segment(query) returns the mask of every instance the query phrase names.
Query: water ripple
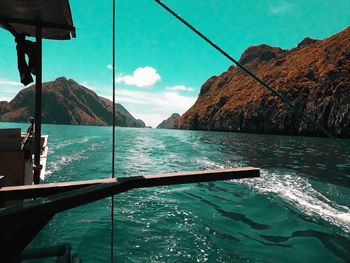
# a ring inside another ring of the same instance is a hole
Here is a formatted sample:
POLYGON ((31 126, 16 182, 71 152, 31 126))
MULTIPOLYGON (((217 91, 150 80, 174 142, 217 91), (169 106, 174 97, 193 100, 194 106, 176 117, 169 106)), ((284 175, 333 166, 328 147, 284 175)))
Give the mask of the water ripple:
POLYGON ((241 180, 241 183, 245 184, 255 189, 259 192, 264 194, 269 193, 273 193, 305 213, 312 217, 319 218, 339 227, 349 233, 350 231, 350 211, 349 207, 337 204, 313 188, 308 179, 292 173, 288 174, 281 172, 281 173, 262 170, 260 178, 252 179, 245 179, 241 180))

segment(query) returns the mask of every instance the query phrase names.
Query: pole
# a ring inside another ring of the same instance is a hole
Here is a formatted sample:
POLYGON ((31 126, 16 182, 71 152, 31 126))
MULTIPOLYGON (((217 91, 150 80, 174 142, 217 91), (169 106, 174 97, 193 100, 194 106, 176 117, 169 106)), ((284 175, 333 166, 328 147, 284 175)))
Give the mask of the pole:
MULTIPOLYGON (((115 71, 116 63, 115 65, 116 60, 115 56, 116 24, 116 0, 112 0, 112 77, 113 97, 112 102, 113 100, 113 109, 112 132, 112 178, 115 178, 115 129, 116 125, 115 98, 115 92, 116 88, 115 79, 115 71)), ((114 257, 114 195, 112 195, 111 198, 111 218, 110 241, 110 262, 113 263, 115 262, 114 257)))
POLYGON ((34 159, 34 184, 39 184, 40 180, 40 176, 41 168, 40 162, 41 140, 41 130, 42 96, 42 29, 40 26, 36 26, 36 47, 37 51, 36 56, 36 76, 35 99, 35 136, 34 159))

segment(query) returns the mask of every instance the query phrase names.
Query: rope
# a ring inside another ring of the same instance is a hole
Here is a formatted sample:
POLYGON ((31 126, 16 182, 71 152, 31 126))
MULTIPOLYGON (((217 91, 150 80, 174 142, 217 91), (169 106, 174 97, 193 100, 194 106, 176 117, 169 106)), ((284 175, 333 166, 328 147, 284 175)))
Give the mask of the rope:
POLYGON ((281 93, 274 89, 246 68, 226 52, 204 35, 185 20, 182 18, 171 9, 159 0, 155 0, 156 4, 157 3, 176 18, 180 21, 214 48, 223 55, 231 61, 238 67, 244 71, 248 75, 263 86, 268 89, 271 93, 279 98, 286 104, 292 108, 297 114, 303 118, 309 123, 313 125, 321 131, 325 135, 333 140, 341 146, 344 146, 342 142, 336 139, 333 135, 306 113, 302 110, 297 107, 287 98, 281 94, 281 93))
MULTIPOLYGON (((112 74, 113 74, 112 78, 113 84, 112 82, 113 92, 113 100, 112 98, 113 104, 112 106, 113 110, 112 131, 112 178, 115 178, 115 128, 116 124, 115 111, 115 36, 116 16, 115 12, 116 4, 116 0, 112 0, 112 74)), ((110 249, 110 262, 113 263, 114 261, 114 196, 112 196, 111 199, 111 218, 110 249)))

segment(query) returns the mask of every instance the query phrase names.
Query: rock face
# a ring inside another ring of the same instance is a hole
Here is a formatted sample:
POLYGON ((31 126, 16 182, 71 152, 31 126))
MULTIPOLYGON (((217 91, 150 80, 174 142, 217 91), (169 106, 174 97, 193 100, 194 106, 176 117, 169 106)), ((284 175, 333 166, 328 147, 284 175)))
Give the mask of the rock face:
POLYGON ((169 118, 161 122, 157 127, 157 129, 172 129, 174 128, 174 124, 177 119, 181 117, 178 113, 173 113, 169 118))
MULTIPOLYGON (((61 76, 54 81, 43 83, 42 96, 42 123, 86 125, 112 125, 112 102, 107 99, 100 97, 95 93, 71 79, 67 79, 61 76)), ((34 116, 35 87, 34 85, 20 91, 12 101, 8 102, 0 102, 0 121, 7 121, 24 122, 30 117, 34 116)), ((116 103, 116 122, 118 126, 129 127, 145 127, 144 121, 137 120, 121 105, 116 103)))
MULTIPOLYGON (((323 40, 304 39, 297 47, 288 51, 264 45, 250 47, 245 51, 240 59, 242 64, 289 99, 300 109, 304 111, 337 136, 350 137, 350 26, 343 31, 323 40)), ((322 135, 317 129, 300 117, 279 99, 249 77, 244 72, 238 68, 231 66, 227 71, 218 76, 214 76, 207 80, 202 86, 196 103, 180 118, 176 121, 174 127, 182 129, 254 132, 261 133, 299 134, 304 135, 322 135)))

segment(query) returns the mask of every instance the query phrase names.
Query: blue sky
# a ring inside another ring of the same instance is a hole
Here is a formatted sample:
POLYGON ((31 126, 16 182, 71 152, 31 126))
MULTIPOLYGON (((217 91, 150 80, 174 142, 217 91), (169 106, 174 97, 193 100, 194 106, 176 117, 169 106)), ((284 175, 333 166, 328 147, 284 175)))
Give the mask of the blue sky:
MULTIPOLYGON (((195 102, 201 85, 210 77, 226 70, 230 65, 229 61, 210 47, 162 9, 152 0, 117 0, 117 101, 126 107, 135 117, 143 119, 147 125, 155 126, 174 112, 183 113, 195 102)), ((288 49, 295 47, 305 36, 322 39, 342 30, 350 25, 350 0, 296 0, 292 1, 282 0, 258 0, 252 1, 236 0, 163 0, 167 4, 234 57, 238 59, 247 47, 264 43, 288 49)), ((111 0, 70 0, 78 38, 68 41, 58 41, 46 40, 43 44, 43 80, 48 81, 63 75, 73 79, 104 97, 111 98, 112 90, 111 52, 112 46, 111 32, 112 28, 111 0)), ((19 79, 16 62, 16 50, 12 36, 4 30, 0 30, 0 100, 11 100, 23 86, 18 83, 19 79)))

